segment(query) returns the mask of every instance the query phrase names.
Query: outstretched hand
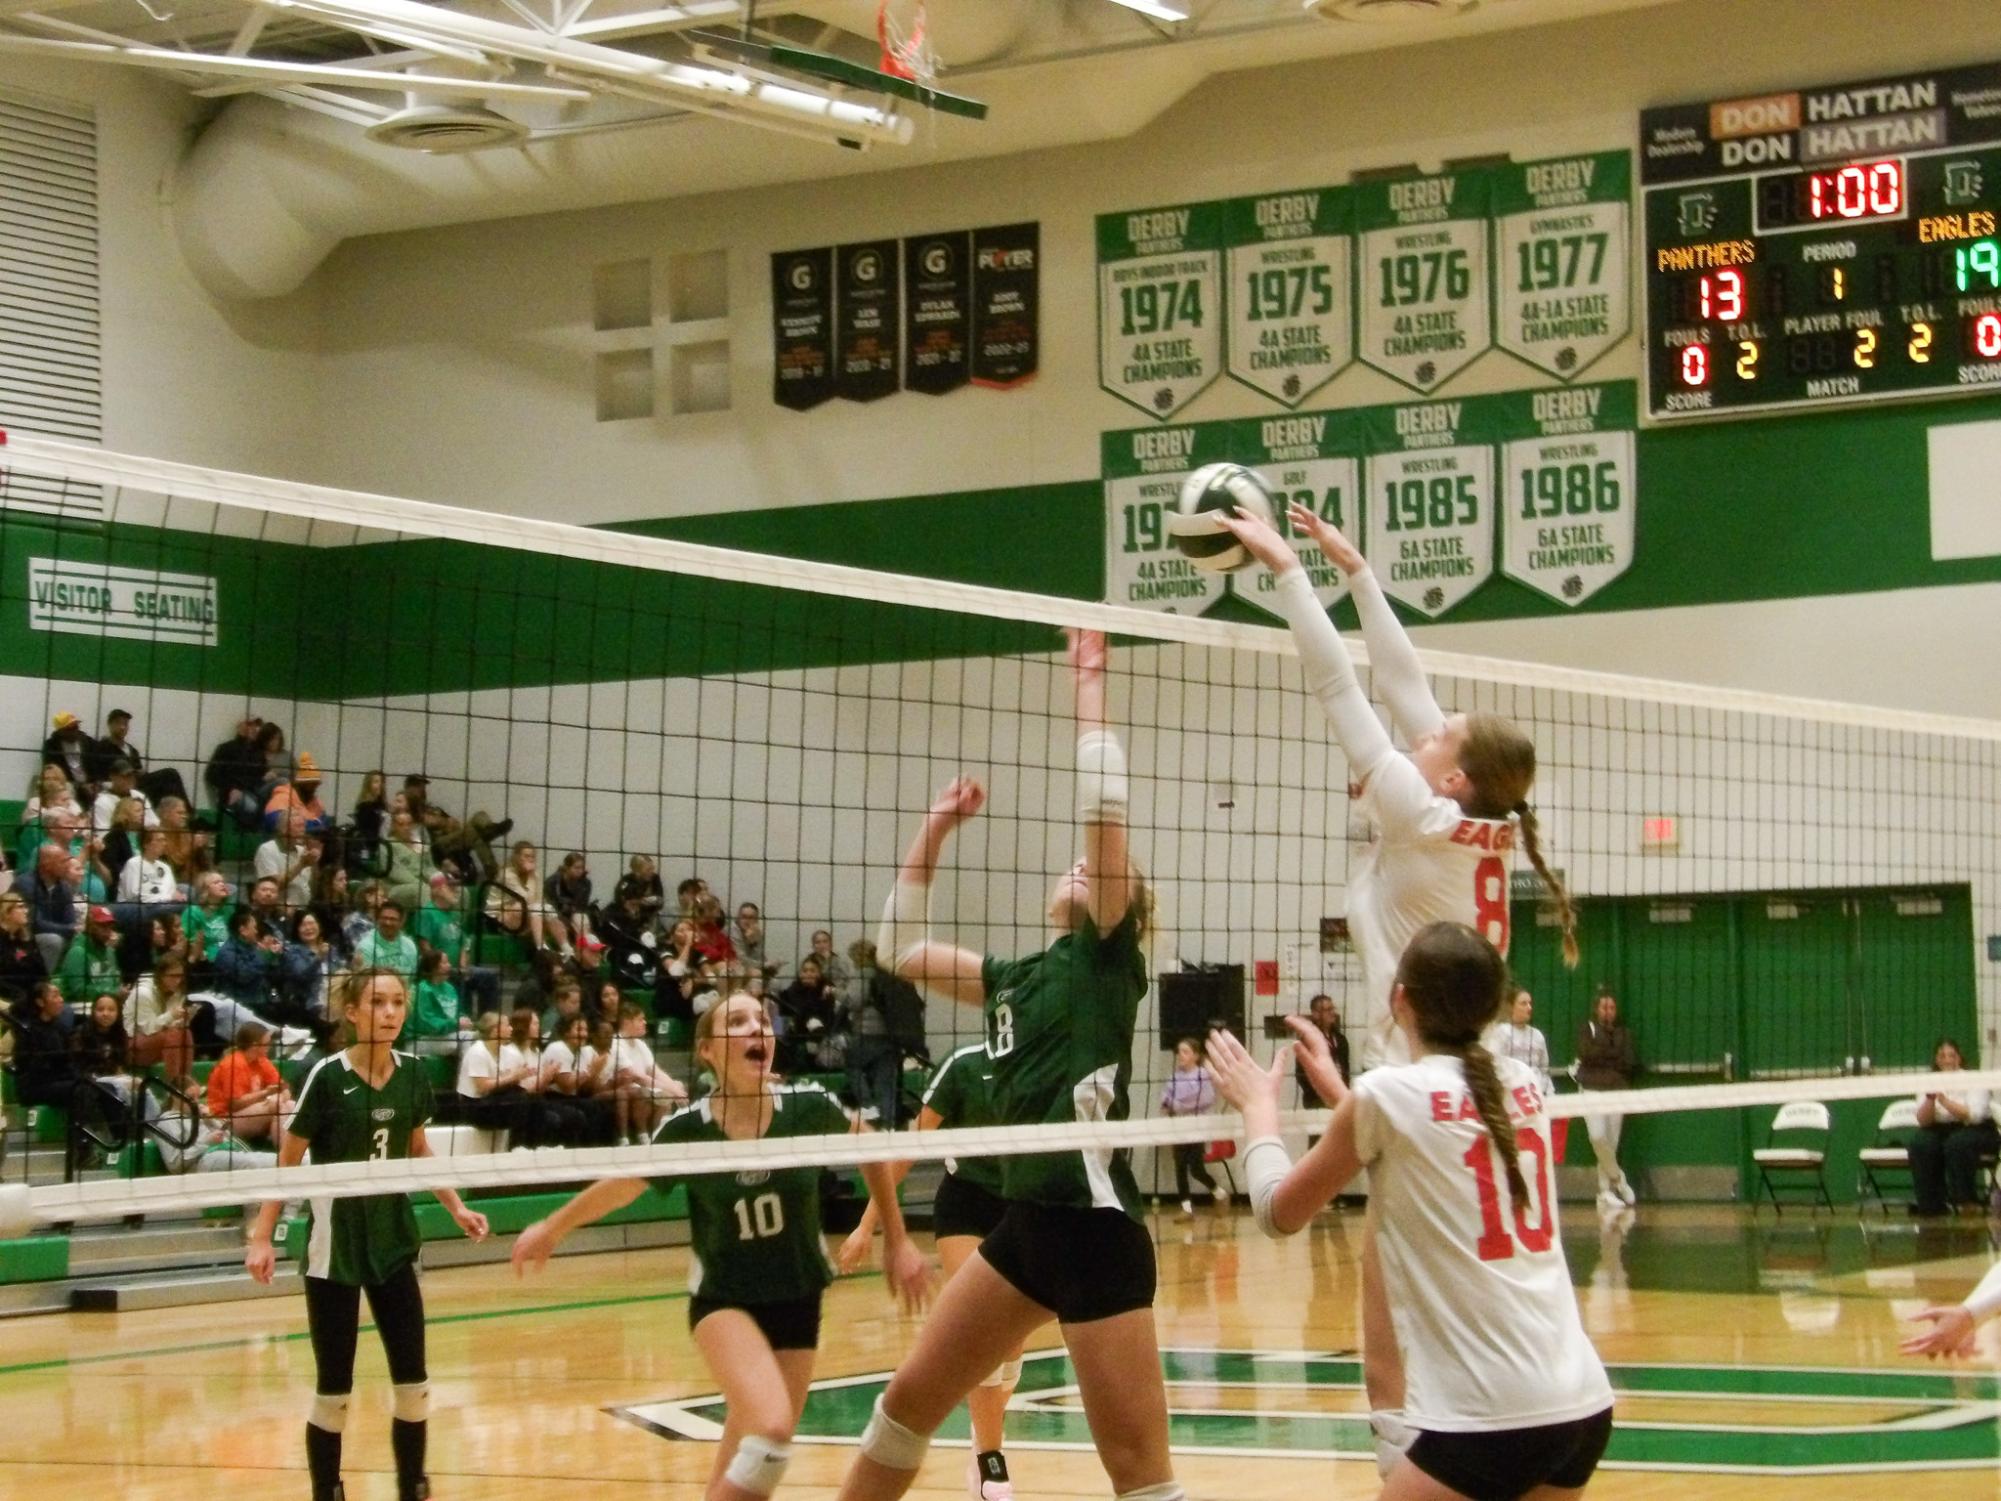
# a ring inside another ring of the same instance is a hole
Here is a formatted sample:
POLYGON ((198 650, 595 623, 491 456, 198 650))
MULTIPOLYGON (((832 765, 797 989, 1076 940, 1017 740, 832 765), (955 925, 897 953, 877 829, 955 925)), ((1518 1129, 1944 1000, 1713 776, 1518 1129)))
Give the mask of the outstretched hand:
POLYGON ((1108 658, 1107 638, 1104 632, 1066 627, 1068 665, 1078 674, 1102 675, 1106 670, 1108 658))
POLYGON ((933 1291, 933 1281, 929 1264, 919 1249, 906 1238, 885 1249, 885 1277, 890 1293, 905 1312, 918 1312, 928 1305, 933 1291))
POLYGON ((1283 1077, 1291 1052, 1290 1046, 1279 1048, 1269 1068, 1257 1063, 1240 1041, 1226 1031, 1217 1029, 1210 1032, 1207 1049, 1208 1065, 1219 1094, 1241 1111, 1247 1112, 1261 1104, 1275 1109, 1283 1077))
POLYGON ((1295 1036, 1297 1053, 1301 1069, 1324 1105, 1331 1109, 1337 1107, 1350 1092, 1333 1059, 1328 1039, 1321 1029, 1308 1018, 1300 1016, 1289 1016, 1284 1023, 1295 1036))
POLYGON ((1289 509, 1288 518, 1295 533, 1310 537, 1318 546, 1325 557, 1347 574, 1354 575, 1368 566, 1364 557, 1339 529, 1308 506, 1294 500, 1289 509))
POLYGON ((942 822, 948 829, 975 817, 985 804, 986 792, 982 784, 970 776, 961 775, 953 779, 933 802, 930 811, 931 818, 942 822))
POLYGON ((1928 1322, 1932 1327, 1903 1340, 1899 1352, 1908 1355, 1923 1355, 1929 1358, 1966 1356, 1974 1353, 1976 1322, 1970 1311, 1962 1305, 1929 1307, 1912 1316, 1911 1323, 1928 1322))
POLYGON ((1302 565, 1292 547, 1278 532, 1275 527, 1261 517, 1240 510, 1233 512, 1225 510, 1216 513, 1219 522, 1259 561, 1265 564, 1275 574, 1301 569, 1302 565))

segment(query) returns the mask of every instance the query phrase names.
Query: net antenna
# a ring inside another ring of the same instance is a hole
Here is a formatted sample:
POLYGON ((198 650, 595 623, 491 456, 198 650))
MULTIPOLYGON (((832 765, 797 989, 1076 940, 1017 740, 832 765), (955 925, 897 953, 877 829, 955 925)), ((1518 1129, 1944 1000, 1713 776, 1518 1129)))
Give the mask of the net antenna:
POLYGON ((877 0, 877 32, 881 49, 880 68, 884 73, 907 80, 928 89, 935 85, 939 69, 939 58, 928 37, 928 0, 877 0))

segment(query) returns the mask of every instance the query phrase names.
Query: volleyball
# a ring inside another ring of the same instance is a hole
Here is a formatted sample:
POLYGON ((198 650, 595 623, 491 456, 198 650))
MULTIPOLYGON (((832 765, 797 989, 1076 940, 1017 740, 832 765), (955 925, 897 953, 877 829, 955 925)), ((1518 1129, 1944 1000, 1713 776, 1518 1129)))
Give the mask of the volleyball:
POLYGON ((1183 556, 1200 569, 1220 572, 1237 570, 1250 561, 1250 554, 1222 524, 1220 517, 1238 509, 1276 526, 1276 511, 1271 490, 1258 471, 1231 462, 1217 462, 1195 470, 1182 484, 1175 506, 1168 516, 1166 529, 1183 556))

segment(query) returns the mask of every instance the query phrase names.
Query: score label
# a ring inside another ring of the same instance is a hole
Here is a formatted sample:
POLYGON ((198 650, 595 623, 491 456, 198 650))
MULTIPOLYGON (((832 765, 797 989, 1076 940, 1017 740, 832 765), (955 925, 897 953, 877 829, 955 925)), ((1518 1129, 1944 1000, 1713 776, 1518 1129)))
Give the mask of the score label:
POLYGON ((1353 361, 1352 279, 1354 198, 1351 190, 1327 188, 1235 200, 1224 205, 1229 319, 1229 375, 1288 407, 1296 407, 1353 361))
POLYGON ((1100 359, 1102 388, 1164 422, 1216 379, 1221 369, 1222 318, 1220 297, 1222 204, 1206 203, 1099 216, 1098 222, 1100 359))
POLYGON ((1355 190, 1360 233, 1359 356, 1362 362, 1421 393, 1431 391, 1475 361, 1493 342, 1487 223, 1490 181, 1487 173, 1473 171, 1360 185, 1355 190))
POLYGON ((1493 196, 1498 258, 1496 343, 1533 366, 1568 382, 1583 373, 1629 331, 1631 318, 1629 229, 1630 157, 1623 151, 1495 168, 1493 196))
MULTIPOLYGON (((1331 607, 1347 590, 1346 576, 1304 534, 1294 534, 1286 515, 1292 502, 1306 505, 1353 539, 1362 435, 1355 412, 1308 413, 1239 422, 1232 458, 1259 470, 1273 487, 1280 528, 1299 555, 1323 607, 1331 607)), ((1234 575, 1233 587, 1244 599, 1277 613, 1269 601, 1275 583, 1268 570, 1254 566, 1234 575)))
POLYGON ((1507 576, 1566 606, 1578 606, 1625 572, 1633 560, 1635 532, 1634 429, 1636 419, 1634 387, 1624 383, 1500 396, 1503 569, 1507 576))
POLYGON ((1366 462, 1364 551, 1387 596, 1432 619, 1454 607, 1491 578, 1494 569, 1493 452, 1485 432, 1473 432, 1487 403, 1448 401, 1370 409, 1364 416, 1371 455, 1366 462))
POLYGON ((1165 613, 1200 615, 1227 592, 1229 576, 1196 568, 1182 557, 1165 531, 1165 515, 1174 505, 1183 479, 1200 466, 1230 458, 1231 423, 1208 423, 1102 433, 1101 464, 1106 502, 1106 602, 1165 613))

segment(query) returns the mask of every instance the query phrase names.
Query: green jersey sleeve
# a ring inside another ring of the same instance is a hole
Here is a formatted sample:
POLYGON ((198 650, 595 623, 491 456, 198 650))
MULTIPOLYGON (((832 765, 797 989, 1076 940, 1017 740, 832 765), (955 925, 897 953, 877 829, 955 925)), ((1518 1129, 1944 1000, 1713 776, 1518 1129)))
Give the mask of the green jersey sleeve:
POLYGON ((324 1130, 329 1118, 331 1093, 335 1087, 328 1064, 332 1062, 331 1057, 314 1067, 303 1086, 287 1131, 309 1141, 324 1130))
POLYGON ((412 1086, 412 1127, 420 1128, 426 1125, 435 1117, 436 1111, 435 1091, 428 1072, 420 1060, 410 1056, 404 1065, 411 1070, 412 1086))

